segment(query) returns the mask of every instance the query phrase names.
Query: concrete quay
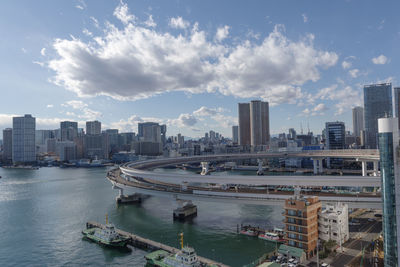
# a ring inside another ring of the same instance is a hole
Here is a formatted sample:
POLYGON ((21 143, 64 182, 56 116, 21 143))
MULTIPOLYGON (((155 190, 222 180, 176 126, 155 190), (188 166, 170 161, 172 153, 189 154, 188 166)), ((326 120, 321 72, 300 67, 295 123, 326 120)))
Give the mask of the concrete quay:
MULTIPOLYGON (((178 253, 179 249, 148 239, 139 236, 119 229, 115 228, 116 231, 119 235, 127 237, 130 239, 128 243, 129 245, 146 250, 154 251, 157 250, 163 250, 173 254, 178 253)), ((230 267, 222 263, 217 262, 200 256, 197 256, 200 262, 201 263, 207 265, 215 265, 219 267, 230 267)), ((87 229, 98 227, 96 228, 106 228, 103 224, 91 221, 86 223, 87 229)))

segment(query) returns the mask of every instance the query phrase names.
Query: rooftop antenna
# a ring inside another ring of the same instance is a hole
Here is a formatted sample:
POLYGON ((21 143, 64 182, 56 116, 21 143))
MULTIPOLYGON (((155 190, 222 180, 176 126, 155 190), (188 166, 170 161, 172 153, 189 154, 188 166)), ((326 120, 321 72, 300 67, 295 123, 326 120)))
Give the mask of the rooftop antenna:
POLYGON ((310 132, 309 121, 307 121, 308 134, 310 134, 310 132))

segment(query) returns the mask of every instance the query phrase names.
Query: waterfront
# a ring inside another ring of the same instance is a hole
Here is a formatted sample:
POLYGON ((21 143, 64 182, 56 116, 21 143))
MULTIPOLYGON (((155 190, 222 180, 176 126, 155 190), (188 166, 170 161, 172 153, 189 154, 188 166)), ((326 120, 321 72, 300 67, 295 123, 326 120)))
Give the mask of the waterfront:
POLYGON ((121 229, 170 245, 178 247, 178 233, 185 232, 185 242, 194 247, 199 255, 220 261, 233 266, 241 266, 274 249, 274 244, 236 234, 236 225, 242 223, 268 227, 281 225, 281 208, 274 206, 257 206, 207 202, 194 203, 198 206, 198 217, 190 223, 172 222, 172 211, 175 206, 174 200, 153 197, 146 199, 141 205, 117 206, 115 202, 116 191, 111 189, 111 185, 105 178, 106 168, 80 169, 41 168, 37 170, 0 169, 0 209, 1 238, 0 243, 0 266, 37 266, 118 265, 143 266, 145 251, 133 250, 127 253, 103 248, 95 244, 82 240, 81 231, 89 220, 104 222, 105 213, 121 229))

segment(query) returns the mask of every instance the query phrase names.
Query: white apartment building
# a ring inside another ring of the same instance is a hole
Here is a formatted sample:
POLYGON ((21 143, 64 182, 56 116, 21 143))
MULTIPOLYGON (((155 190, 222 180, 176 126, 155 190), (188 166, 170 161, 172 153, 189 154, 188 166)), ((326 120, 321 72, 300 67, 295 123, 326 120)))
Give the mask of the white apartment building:
POLYGON ((326 205, 325 209, 322 210, 319 215, 319 238, 324 241, 335 240, 339 246, 345 242, 349 239, 349 233, 348 212, 348 208, 347 204, 338 203, 335 205, 326 205))

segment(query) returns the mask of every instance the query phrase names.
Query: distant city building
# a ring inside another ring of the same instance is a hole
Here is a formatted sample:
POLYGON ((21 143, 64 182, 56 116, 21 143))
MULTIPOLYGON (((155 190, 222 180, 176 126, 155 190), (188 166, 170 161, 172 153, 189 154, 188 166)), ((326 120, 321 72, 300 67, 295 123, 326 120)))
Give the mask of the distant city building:
POLYGON ((115 153, 118 151, 119 147, 119 133, 118 129, 108 129, 104 132, 108 135, 109 144, 111 153, 115 153))
POLYGON ((345 242, 349 239, 349 231, 348 210, 348 206, 342 203, 338 203, 334 205, 329 204, 320 212, 319 217, 319 239, 325 241, 334 240, 339 246, 345 242))
POLYGON ((393 102, 394 100, 393 107, 394 109, 393 114, 398 118, 399 126, 400 128, 400 107, 399 103, 400 95, 400 87, 395 87, 393 90, 393 102))
MULTIPOLYGON (((325 133, 325 141, 326 149, 331 150, 340 149, 344 149, 345 147, 346 142, 345 135, 345 126, 344 122, 340 122, 336 121, 338 122, 326 122, 325 133)), ((343 160, 342 159, 332 158, 327 158, 327 167, 329 168, 332 166, 338 167, 342 165, 343 164, 343 160)))
POLYGON ((377 149, 378 122, 378 118, 392 117, 392 83, 383 83, 385 84, 380 84, 364 85, 364 111, 365 135, 366 147, 372 149, 377 149))
POLYGON ((50 138, 55 138, 54 131, 52 130, 36 130, 35 137, 35 144, 38 145, 44 145, 46 144, 46 140, 50 138))
POLYGON ((3 160, 4 160, 8 162, 12 160, 12 128, 7 128, 3 130, 3 160))
POLYGON ((160 125, 161 139, 161 143, 162 141, 163 147, 166 143, 166 139, 167 127, 164 123, 163 125, 160 125))
POLYGON ((61 141, 56 143, 56 150, 60 161, 67 161, 76 160, 76 146, 74 142, 70 141, 61 141))
POLYGON ((87 121, 86 124, 86 134, 91 135, 96 135, 101 134, 101 122, 100 122, 96 120, 94 121, 87 121))
POLYGON ((84 144, 85 146, 85 156, 86 158, 95 159, 108 159, 109 155, 109 138, 108 136, 105 132, 104 134, 92 135, 86 135, 84 144))
POLYGON ((56 149, 56 145, 57 139, 55 138, 50 138, 46 140, 46 152, 50 154, 54 154, 54 156, 57 152, 56 149))
POLYGON ((325 132, 326 136, 325 135, 326 144, 326 148, 330 150, 335 149, 344 149, 345 147, 345 126, 344 122, 340 122, 336 121, 338 122, 326 122, 325 132))
POLYGON ((400 171, 398 161, 399 133, 398 122, 397 118, 380 118, 378 121, 380 162, 382 181, 382 187, 383 217, 382 227, 383 229, 384 266, 400 266, 400 262, 399 258, 400 252, 400 221, 398 221, 400 202, 400 197, 398 189, 400 185, 400 171))
POLYGON ((287 245, 299 248, 304 250, 308 258, 313 257, 316 253, 318 238, 318 213, 321 209, 321 203, 317 196, 311 197, 306 197, 295 195, 295 196, 285 200, 284 213, 285 220, 284 218, 286 238, 288 240, 287 245))
POLYGON ((139 123, 138 126, 139 140, 148 142, 152 142, 161 143, 161 128, 159 124, 158 123, 150 122, 146 122, 144 123, 139 123))
POLYGON ((73 141, 76 136, 77 138, 78 132, 78 124, 77 122, 69 121, 64 121, 60 123, 61 141, 73 141))
POLYGON ((290 128, 289 131, 288 137, 286 138, 293 140, 294 140, 298 137, 297 136, 296 132, 294 128, 290 128))
POLYGON ((28 114, 22 117, 13 117, 12 142, 12 160, 14 164, 23 163, 31 163, 36 161, 35 131, 36 126, 36 122, 35 118, 28 114))
POLYGON ((352 109, 353 130, 353 135, 357 137, 360 137, 361 133, 364 129, 364 108, 357 106, 352 109))
POLYGON ((250 124, 251 140, 251 144, 253 147, 263 145, 267 145, 270 139, 269 132, 269 102, 263 102, 258 100, 254 100, 250 102, 250 124))
POLYGON ((239 130, 239 137, 238 135, 239 141, 239 145, 244 146, 248 146, 251 144, 250 127, 250 104, 248 103, 239 103, 238 106, 238 120, 239 126, 238 124, 239 130))
POLYGON ((239 138, 238 140, 239 131, 239 127, 237 126, 232 126, 232 141, 234 144, 238 144, 239 138))

